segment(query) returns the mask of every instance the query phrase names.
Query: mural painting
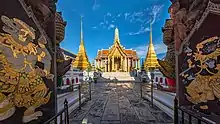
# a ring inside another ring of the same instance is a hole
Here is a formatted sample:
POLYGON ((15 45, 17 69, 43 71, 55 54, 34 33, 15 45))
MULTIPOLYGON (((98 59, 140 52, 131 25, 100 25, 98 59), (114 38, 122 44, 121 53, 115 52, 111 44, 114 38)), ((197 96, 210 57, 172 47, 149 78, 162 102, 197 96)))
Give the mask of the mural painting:
POLYGON ((182 43, 179 50, 177 72, 178 70, 177 82, 178 80, 178 93, 179 105, 187 110, 185 111, 190 111, 194 113, 201 118, 206 118, 206 120, 210 120, 216 122, 220 122, 219 116, 220 114, 220 34, 220 30, 217 25, 217 23, 213 24, 213 19, 219 22, 220 18, 219 14, 220 12, 220 5, 209 1, 207 7, 200 20, 196 22, 196 23, 189 34, 182 43))
POLYGON ((50 72, 51 65, 50 63, 51 59, 50 55, 45 47, 46 42, 41 36, 38 40, 38 45, 34 44, 33 41, 35 37, 34 29, 32 28, 22 21, 16 18, 10 19, 5 16, 1 16, 1 21, 5 24, 2 29, 7 33, 0 33, 0 41, 1 45, 0 50, 0 58, 1 68, 0 75, 1 73, 0 84, 0 91, 1 91, 0 95, 2 110, 0 116, 0 120, 7 119, 15 113, 15 107, 26 107, 23 118, 23 122, 28 122, 34 119, 38 119, 38 116, 42 116, 42 111, 36 111, 36 108, 48 102, 50 98, 51 93, 48 89, 43 80, 42 77, 45 77, 49 79, 53 79, 53 75, 50 72), (35 65, 37 61, 44 63, 44 70, 35 65))
POLYGON ((38 123, 42 123, 47 120, 55 114, 54 89, 54 82, 53 62, 52 64, 53 58, 51 52, 48 48, 48 39, 46 35, 47 34, 43 34, 33 14, 30 8, 27 14, 27 7, 24 1, 14 1, 11 0, 3 2, 0 6, 0 63, 0 124, 10 124, 16 122, 16 124, 28 123, 31 124, 38 123), (6 5, 12 5, 15 9, 11 9, 6 5))
POLYGON ((182 69, 185 70, 179 74, 183 78, 182 81, 186 86, 186 98, 192 103, 196 105, 199 104, 199 109, 205 113, 206 113, 209 107, 208 106, 207 102, 210 101, 217 99, 217 102, 219 102, 220 96, 220 64, 218 58, 219 60, 220 54, 220 41, 219 37, 215 36, 217 37, 211 37, 197 44, 196 47, 195 51, 188 47, 185 47, 184 52, 187 56, 183 59, 185 60, 182 69))

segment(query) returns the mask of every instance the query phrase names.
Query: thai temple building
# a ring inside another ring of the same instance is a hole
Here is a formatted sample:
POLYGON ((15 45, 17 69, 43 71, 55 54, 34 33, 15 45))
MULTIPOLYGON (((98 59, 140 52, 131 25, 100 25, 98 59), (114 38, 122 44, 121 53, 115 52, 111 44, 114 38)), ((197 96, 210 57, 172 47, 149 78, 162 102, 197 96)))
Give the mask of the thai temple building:
POLYGON ((73 63, 73 68, 76 68, 80 70, 84 70, 87 69, 90 64, 87 56, 86 50, 84 45, 83 34, 83 29, 82 16, 81 19, 81 31, 80 40, 80 44, 77 56, 74 62, 73 63))
POLYGON ((95 63, 96 68, 100 68, 105 72, 129 72, 133 69, 139 69, 140 67, 140 63, 139 59, 135 50, 129 49, 125 49, 120 43, 119 35, 119 31, 117 27, 115 30, 114 38, 114 42, 112 46, 108 49, 106 49, 98 50, 96 60, 96 65, 95 63))
POLYGON ((159 66, 157 59, 157 56, 155 51, 154 48, 152 34, 152 25, 150 25, 150 40, 148 48, 148 50, 145 61, 144 65, 145 69, 150 71, 158 68, 159 66))

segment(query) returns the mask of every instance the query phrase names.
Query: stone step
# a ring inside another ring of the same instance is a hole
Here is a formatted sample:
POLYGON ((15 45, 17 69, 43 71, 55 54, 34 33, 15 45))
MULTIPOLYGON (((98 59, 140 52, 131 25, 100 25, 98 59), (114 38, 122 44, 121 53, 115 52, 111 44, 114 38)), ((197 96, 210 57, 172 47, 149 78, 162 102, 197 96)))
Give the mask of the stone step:
POLYGON ((104 72, 102 75, 103 79, 104 77, 103 81, 104 80, 106 79, 107 80, 112 80, 117 79, 119 81, 134 81, 135 80, 134 77, 131 76, 129 72, 104 72))

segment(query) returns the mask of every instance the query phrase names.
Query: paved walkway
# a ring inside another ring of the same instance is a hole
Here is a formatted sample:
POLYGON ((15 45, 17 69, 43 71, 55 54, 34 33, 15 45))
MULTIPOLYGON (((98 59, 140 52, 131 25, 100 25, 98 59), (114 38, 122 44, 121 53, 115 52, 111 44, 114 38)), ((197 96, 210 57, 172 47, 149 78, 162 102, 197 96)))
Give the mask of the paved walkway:
POLYGON ((91 124, 168 124, 173 122, 173 120, 163 112, 159 109, 155 107, 153 109, 150 105, 150 102, 145 100, 140 99, 139 88, 139 84, 129 83, 99 83, 94 86, 92 94, 92 100, 84 104, 81 110, 77 110, 71 113, 70 116, 70 123, 73 124, 82 124, 82 121, 84 121, 91 124))

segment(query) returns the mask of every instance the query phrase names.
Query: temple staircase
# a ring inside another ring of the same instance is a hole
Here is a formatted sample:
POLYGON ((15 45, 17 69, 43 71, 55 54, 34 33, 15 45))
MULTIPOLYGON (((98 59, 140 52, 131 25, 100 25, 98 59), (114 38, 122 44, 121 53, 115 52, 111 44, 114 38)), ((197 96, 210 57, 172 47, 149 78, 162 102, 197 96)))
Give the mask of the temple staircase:
POLYGON ((103 82, 105 80, 110 80, 108 81, 116 79, 119 81, 135 81, 135 78, 131 76, 129 72, 103 72, 102 74, 102 78, 103 82))

